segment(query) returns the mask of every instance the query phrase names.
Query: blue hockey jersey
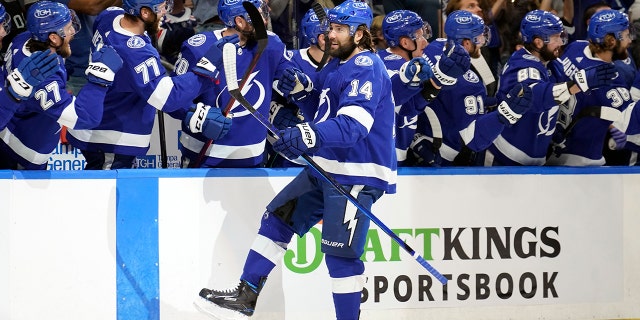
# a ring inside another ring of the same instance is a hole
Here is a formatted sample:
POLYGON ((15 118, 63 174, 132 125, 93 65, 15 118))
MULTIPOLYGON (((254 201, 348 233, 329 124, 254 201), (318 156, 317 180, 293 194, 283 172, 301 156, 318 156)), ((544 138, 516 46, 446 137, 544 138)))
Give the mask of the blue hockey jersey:
POLYGON ((519 50, 514 52, 505 66, 499 80, 499 88, 496 96, 499 100, 503 100, 508 92, 518 83, 528 85, 532 88, 533 98, 533 106, 513 126, 505 128, 488 149, 486 165, 544 165, 548 148, 555 129, 558 113, 558 105, 554 98, 553 87, 557 82, 557 76, 539 59, 523 47, 519 50))
MULTIPOLYGON (((344 62, 333 58, 320 72, 312 95, 298 104, 307 104, 311 107, 317 106, 318 110, 314 119, 323 145, 313 156, 314 160, 340 183, 347 185, 366 185, 378 188, 389 193, 395 193, 397 162, 393 137, 394 119, 394 104, 391 92, 391 82, 383 63, 375 53, 368 51, 362 51, 344 62)), ((312 172, 318 177, 318 173, 312 172)))
MULTIPOLYGON (((576 94, 576 100, 563 106, 558 121, 558 129, 563 131, 565 141, 562 146, 556 149, 546 163, 550 165, 589 166, 606 164, 601 150, 611 123, 622 118, 622 113, 632 102, 630 94, 624 77, 618 76, 605 86, 576 94), (591 111, 598 110, 596 114, 591 111)), ((558 62, 562 64, 565 76, 571 79, 578 70, 588 68, 607 63, 593 55, 586 41, 575 41, 568 46, 558 62)))
POLYGON ((68 141, 78 149, 96 152, 100 151, 112 153, 137 156, 146 154, 149 147, 150 137, 156 113, 156 109, 167 112, 178 110, 187 110, 191 107, 193 99, 206 89, 212 86, 211 80, 189 72, 179 77, 169 77, 161 63, 159 54, 152 44, 148 35, 137 35, 120 27, 125 11, 117 7, 110 7, 99 14, 94 23, 93 52, 101 45, 111 45, 123 60, 123 67, 116 73, 112 86, 108 89, 104 104, 104 114, 99 125, 91 130, 69 130, 68 141))
POLYGON ((427 102, 420 93, 420 87, 411 87, 402 82, 399 78, 399 70, 406 61, 405 59, 387 49, 378 51, 379 56, 383 62, 391 79, 393 97, 395 105, 395 149, 398 165, 406 165, 407 153, 417 129, 417 124, 418 114, 424 112, 427 102))
MULTIPOLYGON (((75 97, 66 90, 66 84, 67 74, 62 57, 58 56, 60 68, 55 74, 33 89, 35 93, 32 98, 22 101, 18 109, 0 133, 0 150, 26 169, 45 169, 51 154, 59 142, 59 133, 62 125, 75 129, 90 129, 98 124, 102 116, 102 102, 105 96, 106 88, 89 82, 75 97)), ((11 70, 19 65, 22 60, 31 55, 26 45, 32 35, 27 31, 16 36, 10 45, 6 56, 5 69, 11 70)))
MULTIPOLYGON (((420 132, 431 138, 442 136, 442 144, 439 150, 442 158, 442 165, 451 165, 464 146, 477 153, 484 151, 487 147, 503 129, 504 125, 499 120, 496 112, 486 113, 484 103, 487 99, 486 89, 482 81, 474 71, 470 70, 457 79, 454 85, 443 86, 436 98, 427 107, 427 111, 419 116, 418 127, 420 132), (435 122, 434 117, 441 126, 437 128, 431 124, 435 122), (437 133, 435 129, 442 131, 437 133)), ((430 61, 438 61, 445 50, 446 39, 438 39, 425 48, 425 53, 430 61)))
MULTIPOLYGON (((267 131, 242 105, 235 101, 229 113, 233 115, 233 123, 229 132, 222 138, 213 142, 206 152, 202 165, 209 167, 252 167, 263 164, 267 131)), ((274 80, 280 77, 284 69, 294 67, 284 45, 276 35, 268 32, 268 44, 253 71, 249 76, 241 92, 248 102, 267 119, 269 115, 270 105, 272 95, 272 84, 274 80)), ((218 40, 222 38, 223 29, 194 35, 183 43, 180 56, 175 69, 176 74, 181 74, 191 69, 210 47, 218 40)), ((191 133, 183 127, 183 132, 180 138, 182 155, 191 161, 195 160, 207 139, 201 135, 191 133)), ((212 90, 200 95, 196 100, 225 109, 231 97, 226 88, 226 78, 223 71, 219 76, 221 89, 212 90)), ((238 49, 236 61, 238 82, 242 81, 242 76, 249 65, 257 49, 256 45, 238 49)))

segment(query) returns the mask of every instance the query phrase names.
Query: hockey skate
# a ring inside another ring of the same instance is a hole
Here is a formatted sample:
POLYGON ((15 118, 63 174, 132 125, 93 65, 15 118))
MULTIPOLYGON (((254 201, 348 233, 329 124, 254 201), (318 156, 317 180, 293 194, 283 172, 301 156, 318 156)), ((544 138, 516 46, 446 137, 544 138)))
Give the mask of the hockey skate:
POLYGON ((194 303, 198 310, 216 319, 223 320, 234 320, 245 319, 253 315, 255 308, 259 292, 264 282, 262 280, 260 287, 255 288, 245 281, 241 280, 239 285, 234 289, 218 291, 218 290, 204 288, 200 291, 199 296, 194 303))

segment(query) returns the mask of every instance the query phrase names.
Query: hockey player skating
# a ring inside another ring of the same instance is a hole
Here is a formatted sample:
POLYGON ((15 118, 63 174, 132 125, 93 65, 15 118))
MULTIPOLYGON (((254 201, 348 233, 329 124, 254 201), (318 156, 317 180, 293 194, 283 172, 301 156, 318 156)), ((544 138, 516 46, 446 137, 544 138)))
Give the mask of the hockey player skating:
MULTIPOLYGON (((313 160, 328 172, 368 209, 383 193, 395 193, 396 161, 393 145, 394 108, 391 95, 391 83, 383 63, 374 52, 369 28, 372 18, 371 9, 363 2, 345 1, 328 12, 331 61, 318 74, 317 88, 300 70, 288 70, 280 81, 280 91, 299 104, 315 105, 318 110, 313 121, 280 131, 280 140, 274 143, 274 149, 289 158, 295 158, 304 153, 313 154, 313 160)), ((312 169, 306 168, 272 200, 263 216, 258 234, 245 262, 239 285, 231 290, 202 289, 195 303, 201 310, 220 319, 253 315, 258 297, 270 272, 280 260, 294 233, 302 236, 319 221, 323 220, 322 247, 332 283, 336 319, 358 319, 361 294, 365 279, 363 262, 359 259, 363 252, 370 220, 354 207, 328 183, 317 175, 312 169)))
MULTIPOLYGON (((597 166, 605 164, 603 153, 603 145, 608 132, 612 129, 612 123, 623 119, 622 114, 633 102, 624 78, 616 73, 616 77, 605 82, 587 94, 581 93, 575 95, 576 100, 571 100, 560 108, 558 121, 553 139, 554 143, 554 149, 547 161, 547 165, 586 166, 597 166)), ((613 67, 613 61, 626 58, 627 49, 631 42, 628 15, 615 10, 602 10, 593 15, 590 20, 587 31, 589 44, 585 47, 582 42, 574 42, 568 46, 560 60, 566 77, 580 79, 583 75, 575 70, 583 69, 592 70, 613 67)), ((621 140, 619 148, 624 145, 624 135, 621 140)), ((626 128, 619 128, 615 131, 625 132, 626 128)), ((633 147, 630 143, 629 148, 633 147)))
MULTIPOLYGON (((489 100, 485 86, 480 78, 473 70, 469 69, 458 77, 454 83, 443 87, 437 96, 429 105, 426 112, 419 116, 418 131, 411 146, 412 151, 423 161, 440 158, 442 166, 469 166, 476 165, 484 158, 484 151, 505 127, 515 124, 531 106, 531 89, 525 86, 515 84, 505 89, 508 93, 495 112, 487 112, 485 103, 489 100), (439 147, 433 144, 438 136, 443 137, 439 147)), ((468 11, 458 10, 449 14, 444 26, 446 39, 438 39, 430 44, 426 51, 427 57, 432 60, 437 55, 447 51, 452 42, 474 58, 480 57, 480 50, 488 41, 488 30, 482 18, 468 11)))
POLYGON ((85 169, 116 169, 133 167, 135 156, 144 156, 148 151, 156 110, 167 112, 178 110, 184 110, 181 118, 193 132, 200 132, 216 140, 226 134, 231 124, 231 119, 224 117, 218 108, 203 104, 191 105, 194 98, 214 85, 213 80, 221 67, 221 50, 215 47, 208 51, 198 65, 195 64, 189 69, 197 73, 187 72, 182 76, 169 77, 161 63, 159 54, 153 46, 149 35, 155 36, 160 19, 168 10, 167 2, 160 0, 124 0, 122 8, 110 7, 99 14, 94 23, 93 50, 105 45, 112 46, 123 59, 123 67, 115 74, 112 86, 108 89, 104 104, 104 112, 100 124, 92 130, 69 130, 68 139, 73 146, 81 150, 87 161, 85 169))
POLYGON ((504 99, 509 89, 520 83, 531 87, 533 94, 533 107, 512 126, 504 129, 487 150, 484 164, 488 166, 543 165, 545 161, 558 116, 558 105, 566 102, 577 92, 589 90, 603 85, 615 75, 614 67, 605 65, 601 68, 584 70, 578 70, 576 80, 562 79, 557 68, 553 68, 553 62, 560 54, 560 49, 567 42, 562 23, 558 17, 546 11, 534 10, 526 14, 520 26, 524 47, 512 54, 500 77, 499 91, 497 95, 498 99, 504 99))
MULTIPOLYGON (((233 126, 227 135, 214 140, 204 151, 202 160, 199 156, 208 138, 183 128, 183 133, 180 138, 183 167, 259 167, 263 165, 267 132, 252 116, 236 103, 229 112, 233 115, 233 126)), ((237 70, 242 73, 246 70, 256 54, 258 49, 254 24, 265 24, 264 20, 252 21, 243 6, 243 2, 251 3, 256 7, 264 19, 269 10, 263 0, 220 0, 218 4, 218 12, 226 27, 222 30, 206 31, 195 35, 183 43, 181 51, 181 58, 177 61, 175 69, 176 74, 182 74, 197 62, 209 48, 233 41, 238 42, 237 70)), ((269 32, 267 45, 245 83, 243 93, 259 112, 268 117, 270 103, 272 96, 272 83, 282 74, 283 70, 294 66, 286 54, 285 46, 275 34, 269 32)), ((219 92, 205 92, 199 95, 196 100, 224 109, 231 98, 226 89, 219 92)), ((218 88, 225 89, 226 85, 224 74, 220 72, 218 88)))
POLYGON ((104 47, 94 53, 89 66, 86 71, 88 83, 75 97, 67 92, 66 87, 67 74, 63 59, 72 53, 69 44, 79 27, 75 13, 63 4, 49 1, 39 1, 31 6, 27 13, 27 30, 14 38, 8 49, 6 65, 9 70, 13 69, 34 53, 41 51, 55 52, 58 65, 55 74, 48 77, 38 86, 33 88, 33 97, 22 101, 19 108, 6 126, 0 133, 0 168, 11 169, 45 169, 51 153, 58 144, 61 125, 76 129, 90 129, 98 124, 102 116, 102 103, 108 87, 112 83, 113 75, 122 65, 122 61, 112 48, 104 47))

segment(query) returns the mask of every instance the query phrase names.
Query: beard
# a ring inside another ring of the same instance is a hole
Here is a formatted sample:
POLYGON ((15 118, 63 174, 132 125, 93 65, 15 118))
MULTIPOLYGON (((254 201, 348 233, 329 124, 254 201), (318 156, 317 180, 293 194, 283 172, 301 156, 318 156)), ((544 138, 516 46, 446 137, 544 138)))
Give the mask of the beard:
POLYGON ((343 45, 343 44, 338 43, 338 48, 334 50, 335 49, 330 49, 329 54, 333 57, 339 58, 340 60, 344 60, 348 58, 353 52, 356 48, 356 44, 354 40, 354 37, 352 35, 347 43, 343 45))
POLYGON ((618 40, 617 39, 616 45, 613 49, 612 61, 613 60, 624 60, 628 58, 628 53, 627 48, 623 48, 620 41, 618 40))
POLYGON ((57 48, 56 49, 56 53, 60 55, 62 57, 66 59, 66 58, 70 57, 72 53, 71 50, 69 43, 72 40, 67 41, 65 40, 61 46, 57 48))
POLYGON ((549 50, 548 45, 549 44, 545 44, 541 49, 540 51, 540 55, 543 61, 551 61, 557 59, 559 55, 559 49, 556 54, 556 50, 549 50))
POLYGON ((473 49, 470 53, 470 57, 476 59, 480 57, 481 55, 481 51, 479 46, 475 44, 471 44, 473 45, 473 49))

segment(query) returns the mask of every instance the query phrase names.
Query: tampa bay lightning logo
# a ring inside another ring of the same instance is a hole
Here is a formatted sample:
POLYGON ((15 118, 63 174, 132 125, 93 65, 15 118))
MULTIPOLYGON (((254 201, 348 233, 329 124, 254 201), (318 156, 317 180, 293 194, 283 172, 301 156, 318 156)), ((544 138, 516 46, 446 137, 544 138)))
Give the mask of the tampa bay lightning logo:
POLYGON ((133 36, 127 40, 127 47, 132 48, 141 48, 145 46, 145 41, 141 38, 138 36, 133 36))
MULTIPOLYGON (((256 110, 262 106, 266 96, 265 86, 259 81, 255 79, 260 71, 256 71, 249 75, 246 82, 244 86, 241 90, 242 95, 247 98, 248 102, 252 104, 256 110)), ((233 115, 234 118, 244 116, 250 116, 252 114, 239 104, 239 102, 235 101, 230 111, 233 115)), ((216 99, 216 105, 225 107, 228 102, 221 99, 221 92, 216 99)), ((242 81, 239 78, 238 81, 242 81)), ((270 107, 267 105, 267 109, 270 107)), ((225 87, 225 91, 227 90, 225 87)))
POLYGON ((555 105, 557 106, 552 107, 548 112, 544 112, 540 114, 538 122, 538 128, 539 132, 538 132, 537 136, 542 135, 546 136, 550 136, 554 133, 556 125, 556 115, 559 110, 559 106, 555 105))
POLYGON ((373 64, 373 60, 370 57, 366 56, 360 56, 355 59, 354 63, 359 66, 370 66, 373 64))
POLYGON ((205 43, 206 39, 206 36, 203 34, 196 34, 188 39, 187 42, 190 46, 196 47, 200 46, 205 43))
POLYGON ((476 73, 471 70, 468 70, 463 76, 463 78, 467 81, 471 83, 479 83, 479 78, 476 73))

